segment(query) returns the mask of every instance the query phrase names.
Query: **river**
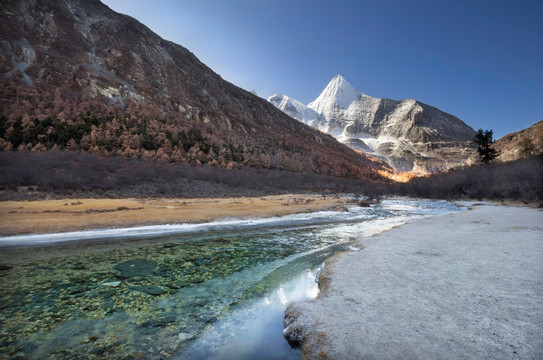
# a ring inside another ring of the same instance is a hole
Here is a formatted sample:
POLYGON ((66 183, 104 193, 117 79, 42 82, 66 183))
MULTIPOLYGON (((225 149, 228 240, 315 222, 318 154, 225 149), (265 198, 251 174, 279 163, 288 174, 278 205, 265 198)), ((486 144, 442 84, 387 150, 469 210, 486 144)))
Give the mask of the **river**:
POLYGON ((318 286, 314 279, 325 259, 340 251, 359 251, 353 244, 367 237, 403 223, 428 216, 452 213, 464 210, 448 202, 404 199, 389 199, 370 207, 349 206, 346 212, 327 211, 264 219, 227 219, 205 224, 187 224, 89 231, 73 233, 0 238, 0 281, 3 289, 0 295, 0 357, 38 359, 47 357, 73 359, 93 358, 156 359, 164 358, 185 359, 299 359, 300 353, 289 346, 282 336, 284 310, 289 302, 308 299, 318 295, 318 286))

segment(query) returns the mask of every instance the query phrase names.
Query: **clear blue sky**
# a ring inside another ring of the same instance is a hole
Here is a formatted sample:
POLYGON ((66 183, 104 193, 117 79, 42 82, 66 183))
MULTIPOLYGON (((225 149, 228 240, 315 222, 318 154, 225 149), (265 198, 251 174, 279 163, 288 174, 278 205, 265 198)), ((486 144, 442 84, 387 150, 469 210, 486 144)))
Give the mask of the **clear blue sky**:
POLYGON ((103 0, 114 10, 134 17, 164 38, 186 47, 202 61, 225 79, 247 90, 255 90, 259 96, 266 98, 275 93, 282 93, 306 103, 313 101, 336 74, 341 74, 358 90, 371 96, 395 99, 413 98, 457 116, 474 128, 494 129, 495 138, 526 128, 543 118, 543 0, 427 0, 361 0, 355 1, 333 0, 103 0))

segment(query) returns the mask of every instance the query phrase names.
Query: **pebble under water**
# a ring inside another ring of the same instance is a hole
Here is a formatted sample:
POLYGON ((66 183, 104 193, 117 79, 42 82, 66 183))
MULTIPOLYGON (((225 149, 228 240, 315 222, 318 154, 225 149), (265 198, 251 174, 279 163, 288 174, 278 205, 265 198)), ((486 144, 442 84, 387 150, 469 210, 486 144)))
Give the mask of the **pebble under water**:
POLYGON ((282 336, 281 317, 287 302, 316 295, 314 281, 316 270, 325 259, 339 251, 347 250, 350 244, 373 232, 422 216, 460 211, 458 207, 446 202, 403 200, 386 200, 370 208, 350 207, 348 213, 328 212, 329 222, 296 224, 268 227, 125 239, 102 239, 98 242, 73 242, 29 247, 11 246, 1 248, 0 267, 0 357, 27 359, 74 359, 105 358, 144 359, 178 358, 183 359, 226 358, 233 353, 238 358, 253 358, 255 354, 269 353, 268 358, 298 358, 300 354, 289 348, 282 336), (266 350, 270 346, 283 349, 274 353, 266 350))

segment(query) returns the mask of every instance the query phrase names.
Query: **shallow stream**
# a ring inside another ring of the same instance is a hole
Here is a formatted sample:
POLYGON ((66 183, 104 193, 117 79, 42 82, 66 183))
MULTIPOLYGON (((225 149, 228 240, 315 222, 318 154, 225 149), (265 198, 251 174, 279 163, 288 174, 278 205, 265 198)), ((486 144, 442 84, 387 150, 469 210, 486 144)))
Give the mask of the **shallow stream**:
POLYGON ((367 208, 351 206, 348 212, 322 212, 258 220, 227 220, 206 224, 108 230, 55 235, 32 236, 25 240, 37 245, 21 247, 25 237, 0 238, 0 357, 41 359, 50 358, 80 359, 95 358, 152 359, 166 358, 185 359, 297 359, 300 355, 282 337, 284 309, 289 302, 315 297, 318 293, 315 275, 324 260, 339 251, 356 250, 352 245, 369 236, 405 222, 427 216, 457 212, 462 210, 451 203, 415 200, 395 199, 367 208))

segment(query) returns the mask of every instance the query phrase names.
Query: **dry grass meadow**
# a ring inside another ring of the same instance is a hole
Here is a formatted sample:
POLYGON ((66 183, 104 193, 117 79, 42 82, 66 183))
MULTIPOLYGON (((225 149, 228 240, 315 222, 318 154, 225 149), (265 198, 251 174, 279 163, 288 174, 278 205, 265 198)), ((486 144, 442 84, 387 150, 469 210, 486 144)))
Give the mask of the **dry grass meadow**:
POLYGON ((276 195, 274 196, 257 197, 173 199, 168 198, 150 199, 78 199, 23 201, 10 201, 0 202, 0 235, 5 236, 38 233, 51 233, 91 229, 177 223, 190 223, 205 222, 228 217, 243 218, 278 216, 297 213, 316 211, 346 204, 352 201, 351 199, 327 196, 307 195, 276 195))

